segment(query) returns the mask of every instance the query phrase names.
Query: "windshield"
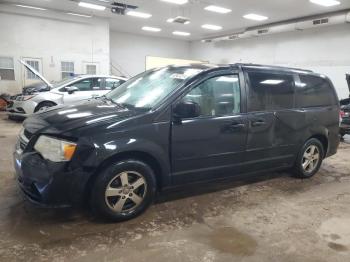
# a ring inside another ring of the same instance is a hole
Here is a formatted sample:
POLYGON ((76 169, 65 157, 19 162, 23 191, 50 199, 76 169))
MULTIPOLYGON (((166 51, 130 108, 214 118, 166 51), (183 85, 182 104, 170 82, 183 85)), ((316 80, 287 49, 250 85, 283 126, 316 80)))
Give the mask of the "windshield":
POLYGON ((150 70, 134 77, 117 88, 106 95, 106 97, 116 103, 137 108, 149 109, 152 108, 164 99, 180 85, 184 83, 190 77, 202 71, 201 69, 198 69, 186 67, 167 67, 163 68, 150 70))

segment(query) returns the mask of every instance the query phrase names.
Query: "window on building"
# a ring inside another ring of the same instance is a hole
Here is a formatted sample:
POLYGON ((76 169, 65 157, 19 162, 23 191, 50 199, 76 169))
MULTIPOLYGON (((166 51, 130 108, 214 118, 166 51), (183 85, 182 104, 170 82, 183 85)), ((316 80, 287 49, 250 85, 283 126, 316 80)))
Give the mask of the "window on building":
POLYGON ((97 71, 97 66, 93 64, 90 64, 86 65, 86 74, 92 75, 96 75, 97 71))
POLYGON ((309 75, 300 75, 300 79, 301 83, 298 85, 297 94, 297 102, 298 106, 303 107, 308 107, 327 106, 335 104, 336 102, 334 94, 332 88, 327 80, 323 78, 317 76, 309 75))
POLYGON ((247 73, 249 80, 250 85, 248 99, 248 112, 271 110, 288 109, 294 107, 294 78, 292 74, 273 73, 269 72, 257 71, 252 71, 247 73))
POLYGON ((225 116, 232 115, 240 113, 240 88, 238 75, 223 75, 208 79, 203 82, 189 92, 183 99, 185 101, 191 101, 199 104, 201 111, 201 116, 225 116))
MULTIPOLYGON (((34 69, 39 72, 40 72, 40 67, 39 60, 26 60, 24 61, 34 69)), ((35 79, 39 79, 38 76, 37 76, 32 72, 30 70, 26 69, 26 79, 31 79, 29 80, 35 79)))
POLYGON ((65 79, 74 77, 74 62, 61 62, 61 73, 62 79, 65 79))
POLYGON ((0 80, 15 80, 14 63, 13 58, 11 57, 0 57, 0 80))

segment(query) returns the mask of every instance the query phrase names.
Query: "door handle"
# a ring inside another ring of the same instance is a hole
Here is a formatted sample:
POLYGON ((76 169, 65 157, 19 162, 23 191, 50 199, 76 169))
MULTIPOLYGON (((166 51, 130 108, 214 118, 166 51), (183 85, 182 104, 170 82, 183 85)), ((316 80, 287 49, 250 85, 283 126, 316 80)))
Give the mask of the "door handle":
POLYGON ((244 128, 245 126, 245 124, 241 123, 231 123, 230 126, 232 128, 238 128, 236 129, 240 128, 244 128))
POLYGON ((256 127, 265 125, 267 123, 263 120, 254 120, 256 121, 252 121, 251 124, 252 127, 256 127))

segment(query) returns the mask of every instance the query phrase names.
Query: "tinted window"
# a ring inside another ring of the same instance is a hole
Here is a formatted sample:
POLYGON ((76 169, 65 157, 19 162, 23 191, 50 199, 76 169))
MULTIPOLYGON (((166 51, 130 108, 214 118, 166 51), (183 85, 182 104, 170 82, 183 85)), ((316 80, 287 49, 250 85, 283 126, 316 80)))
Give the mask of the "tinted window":
POLYGON ((301 107, 325 106, 334 104, 335 100, 333 91, 327 80, 320 77, 309 75, 300 75, 300 80, 302 82, 298 85, 297 100, 297 105, 301 107))
POLYGON ((112 90, 122 84, 124 81, 118 79, 112 78, 106 78, 106 89, 108 90, 112 90))
POLYGON ((70 85, 73 86, 74 86, 78 88, 80 92, 81 91, 91 91, 93 83, 93 79, 86 79, 79 81, 72 84, 70 85))
POLYGON ((201 116, 220 116, 231 115, 235 114, 240 113, 240 91, 239 80, 238 75, 225 75, 212 78, 205 81, 190 91, 183 99, 186 101, 192 101, 198 103, 201 109, 201 116))
POLYGON ((250 86, 248 104, 248 112, 256 111, 273 110, 293 108, 294 106, 294 78, 292 74, 287 74, 264 72, 248 72, 247 74, 249 78, 250 86))
POLYGON ((100 90, 104 90, 103 83, 103 78, 95 78, 93 79, 94 83, 92 89, 96 91, 100 90))

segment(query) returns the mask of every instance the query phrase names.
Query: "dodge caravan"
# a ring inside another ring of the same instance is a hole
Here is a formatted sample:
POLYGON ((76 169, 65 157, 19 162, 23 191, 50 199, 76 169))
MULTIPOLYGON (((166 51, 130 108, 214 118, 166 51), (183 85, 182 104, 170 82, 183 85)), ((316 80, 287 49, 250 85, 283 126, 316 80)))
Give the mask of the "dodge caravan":
POLYGON ((171 66, 150 70, 136 76, 101 98, 76 105, 54 107, 30 117, 25 121, 14 153, 15 167, 20 188, 30 200, 44 206, 63 207, 89 201, 92 208, 97 214, 115 221, 127 220, 141 214, 153 201, 157 193, 173 187, 192 183, 239 177, 257 172, 290 169, 300 178, 310 178, 319 170, 323 159, 336 153, 339 142, 339 102, 332 83, 327 77, 306 70, 246 64, 171 66))

